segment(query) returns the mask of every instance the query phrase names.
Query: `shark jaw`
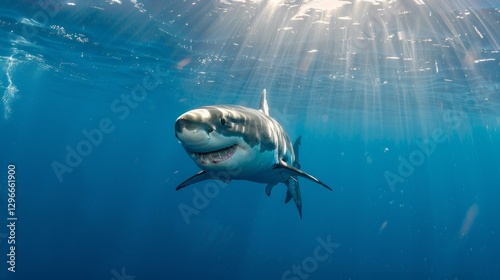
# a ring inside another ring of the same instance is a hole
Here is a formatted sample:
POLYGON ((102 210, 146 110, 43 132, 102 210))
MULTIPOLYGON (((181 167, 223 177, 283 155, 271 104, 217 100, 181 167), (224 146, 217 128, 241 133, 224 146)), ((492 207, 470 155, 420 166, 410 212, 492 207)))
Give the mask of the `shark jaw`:
POLYGON ((238 143, 239 141, 235 139, 229 139, 221 135, 215 131, 211 131, 209 132, 203 129, 195 129, 191 130, 185 129, 181 129, 176 134, 176 136, 186 151, 196 163, 200 166, 208 167, 211 166, 219 168, 221 164, 231 159, 235 154, 239 148, 243 148, 238 143))
POLYGON ((218 164, 223 162, 229 159, 233 156, 236 151, 238 146, 236 144, 220 149, 214 151, 201 153, 199 152, 192 152, 191 154, 192 158, 196 160, 199 164, 203 165, 210 164, 218 164))

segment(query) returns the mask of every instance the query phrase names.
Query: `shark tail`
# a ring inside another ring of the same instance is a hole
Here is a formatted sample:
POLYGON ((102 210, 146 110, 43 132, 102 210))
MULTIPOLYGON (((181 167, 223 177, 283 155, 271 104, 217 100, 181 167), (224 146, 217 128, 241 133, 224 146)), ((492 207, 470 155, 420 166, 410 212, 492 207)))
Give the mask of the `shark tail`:
MULTIPOLYGON (((293 198, 294 201, 299 212, 300 217, 302 220, 302 203, 300 190, 299 186, 298 177, 302 177, 307 179, 320 185, 327 189, 332 190, 331 188, 311 175, 304 171, 300 170, 301 167, 298 161, 299 159, 299 147, 301 143, 301 137, 298 137, 295 142, 293 146, 295 158, 291 166, 282 160, 277 164, 275 165, 274 169, 281 169, 283 173, 288 175, 288 178, 285 182, 287 188, 287 192, 286 196, 285 203, 287 203, 293 198)), ((276 184, 271 184, 266 188, 266 192, 269 196, 270 192, 270 189, 276 184)))
POLYGON ((302 203, 300 189, 299 187, 299 183, 297 179, 297 176, 292 176, 288 179, 287 179, 285 183, 287 187, 287 196, 285 202, 286 204, 290 199, 292 197, 297 207, 299 214, 301 220, 302 218, 302 203))
MULTIPOLYGON (((282 159, 272 168, 275 170, 281 170, 283 178, 287 178, 284 183, 286 184, 287 188, 286 196, 285 200, 285 204, 289 202, 293 198, 299 213, 301 220, 302 218, 302 205, 301 194, 299 186, 298 177, 302 177, 320 185, 325 188, 331 191, 331 188, 308 173, 300 170, 300 165, 298 159, 299 146, 301 142, 301 137, 298 137, 293 146, 295 155, 294 162, 290 165, 282 159)), ((265 190, 267 195, 270 196, 272 188, 278 183, 276 182, 272 182, 267 185, 265 190)))

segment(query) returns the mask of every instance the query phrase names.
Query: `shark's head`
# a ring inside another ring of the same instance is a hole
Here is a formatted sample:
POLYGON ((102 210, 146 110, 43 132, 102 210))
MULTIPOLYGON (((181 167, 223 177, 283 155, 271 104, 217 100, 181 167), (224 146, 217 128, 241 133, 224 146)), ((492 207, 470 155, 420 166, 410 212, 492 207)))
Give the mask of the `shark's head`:
POLYGON ((207 106, 201 108, 189 111, 181 115, 175 122, 175 134, 187 152, 196 163, 204 169, 216 169, 236 168, 243 163, 253 159, 253 152, 251 142, 256 141, 255 137, 258 132, 252 131, 247 127, 249 120, 248 115, 246 115, 235 106, 207 106))

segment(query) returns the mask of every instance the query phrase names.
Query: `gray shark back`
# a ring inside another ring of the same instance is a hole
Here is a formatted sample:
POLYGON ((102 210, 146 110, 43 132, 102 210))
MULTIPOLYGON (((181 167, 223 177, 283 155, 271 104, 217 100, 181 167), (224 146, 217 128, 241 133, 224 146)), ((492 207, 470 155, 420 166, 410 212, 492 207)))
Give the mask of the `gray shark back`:
POLYGON ((249 146, 253 147, 260 145, 260 152, 277 150, 278 159, 281 159, 291 164, 295 161, 295 156, 292 144, 287 134, 281 125, 274 119, 260 110, 245 107, 236 105, 218 105, 216 106, 204 106, 199 108, 209 111, 212 118, 211 122, 215 125, 214 129, 218 130, 223 135, 229 137, 241 137, 249 146), (223 122, 217 121, 223 118, 223 122))

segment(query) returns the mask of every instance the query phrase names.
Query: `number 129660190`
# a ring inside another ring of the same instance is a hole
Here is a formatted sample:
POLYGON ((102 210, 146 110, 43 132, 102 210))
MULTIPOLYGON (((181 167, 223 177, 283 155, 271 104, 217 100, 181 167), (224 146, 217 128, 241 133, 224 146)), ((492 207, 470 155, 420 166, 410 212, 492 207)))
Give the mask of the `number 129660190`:
POLYGON ((8 166, 8 212, 10 217, 14 217, 16 208, 15 205, 15 200, 16 182, 15 175, 16 171, 15 169, 15 165, 9 164, 8 166))

